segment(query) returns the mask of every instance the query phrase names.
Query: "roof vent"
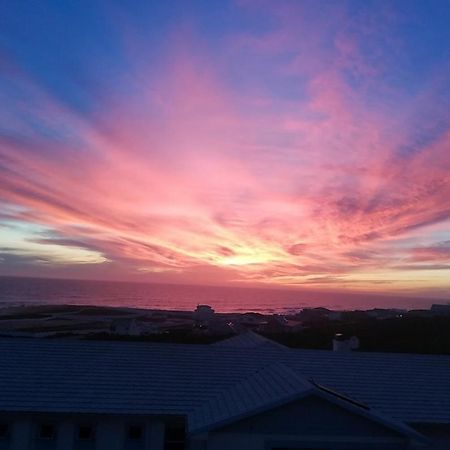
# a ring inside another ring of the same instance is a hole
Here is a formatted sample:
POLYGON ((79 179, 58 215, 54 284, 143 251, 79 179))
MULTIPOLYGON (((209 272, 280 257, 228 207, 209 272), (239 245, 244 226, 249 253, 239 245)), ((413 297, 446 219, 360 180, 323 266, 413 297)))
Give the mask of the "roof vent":
POLYGON ((333 351, 338 352, 346 352, 358 349, 359 347, 359 339, 355 336, 348 337, 341 333, 337 333, 333 339, 333 351))

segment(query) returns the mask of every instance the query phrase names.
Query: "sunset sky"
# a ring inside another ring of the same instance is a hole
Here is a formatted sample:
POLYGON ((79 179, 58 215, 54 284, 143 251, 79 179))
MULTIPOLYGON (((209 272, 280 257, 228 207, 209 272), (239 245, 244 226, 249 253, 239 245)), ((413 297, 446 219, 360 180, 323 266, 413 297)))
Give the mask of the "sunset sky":
POLYGON ((223 0, 175 1, 8 1, 2 3, 0 18, 0 275, 14 275, 208 284, 282 286, 450 297, 450 1, 411 1, 282 1, 223 0))

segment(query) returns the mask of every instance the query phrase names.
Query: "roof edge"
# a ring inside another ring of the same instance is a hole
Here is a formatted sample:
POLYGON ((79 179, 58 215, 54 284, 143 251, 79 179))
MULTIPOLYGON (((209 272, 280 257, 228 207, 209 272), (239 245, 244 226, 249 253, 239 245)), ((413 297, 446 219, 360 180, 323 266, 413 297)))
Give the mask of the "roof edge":
POLYGON ((395 419, 386 416, 344 396, 338 393, 331 391, 325 390, 309 382, 312 387, 302 392, 286 396, 278 400, 242 413, 219 420, 206 426, 200 427, 196 429, 189 429, 189 417, 188 420, 188 433, 191 435, 203 433, 210 431, 265 412, 298 400, 311 396, 316 396, 336 405, 354 414, 358 415, 375 422, 400 434, 405 435, 410 439, 414 440, 421 444, 430 444, 430 440, 423 435, 404 423, 395 419))

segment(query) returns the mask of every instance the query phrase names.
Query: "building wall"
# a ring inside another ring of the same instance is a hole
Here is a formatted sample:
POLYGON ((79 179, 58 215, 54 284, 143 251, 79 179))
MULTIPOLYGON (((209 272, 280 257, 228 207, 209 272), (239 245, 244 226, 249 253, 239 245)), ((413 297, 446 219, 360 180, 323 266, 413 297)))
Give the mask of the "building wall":
POLYGON ((225 431, 263 433, 267 433, 269 429, 272 434, 291 434, 294 429, 296 434, 303 435, 339 436, 386 437, 400 438, 400 434, 370 420, 350 412, 332 403, 317 397, 311 396, 239 421, 222 429, 225 431))
POLYGON ((240 449, 253 450, 268 450, 274 448, 316 448, 354 450, 368 449, 385 450, 403 450, 409 448, 407 440, 399 434, 381 425, 345 410, 322 399, 311 397, 244 419, 209 433, 206 438, 206 443, 196 442, 191 446, 193 450, 214 450, 240 449))
POLYGON ((450 424, 447 425, 414 425, 414 428, 420 433, 421 433, 427 437, 432 441, 432 450, 450 450, 450 424))
POLYGON ((98 415, 88 415, 82 414, 78 415, 18 414, 1 414, 0 421, 9 425, 10 433, 6 439, 0 439, 0 450, 151 450, 163 450, 164 444, 164 422, 157 418, 145 418, 129 416, 122 417, 98 415), (94 438, 90 440, 78 440, 78 431, 79 425, 92 425, 94 430, 94 438), (42 439, 38 437, 41 424, 52 424, 55 428, 55 437, 50 439, 42 439), (142 438, 133 440, 127 439, 127 430, 129 425, 142 424, 142 438))
POLYGON ((398 442, 388 439, 360 439, 352 440, 351 437, 341 441, 335 437, 308 439, 307 437, 301 438, 300 436, 284 435, 254 435, 239 433, 215 433, 209 435, 207 441, 193 440, 189 450, 232 450, 236 449, 251 450, 295 449, 334 450, 411 450, 415 447, 409 447, 403 442, 398 442))

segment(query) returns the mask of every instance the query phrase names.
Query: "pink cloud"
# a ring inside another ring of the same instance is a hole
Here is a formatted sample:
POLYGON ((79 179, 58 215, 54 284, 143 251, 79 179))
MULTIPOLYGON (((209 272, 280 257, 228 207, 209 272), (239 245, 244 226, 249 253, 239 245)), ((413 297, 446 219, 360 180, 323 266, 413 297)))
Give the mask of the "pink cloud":
MULTIPOLYGON (((397 265, 408 251, 401 247, 385 250, 389 244, 431 223, 448 223, 450 216, 450 130, 413 152, 402 156, 401 147, 410 141, 410 131, 406 123, 393 132, 391 118, 385 115, 387 106, 367 108, 366 92, 349 83, 344 72, 352 69, 370 86, 379 72, 370 70, 362 53, 359 33, 341 31, 331 42, 331 48, 322 49, 322 35, 303 45, 287 11, 278 13, 279 28, 265 36, 240 36, 231 46, 271 57, 285 52, 293 54, 283 67, 273 67, 274 77, 293 77, 305 87, 302 98, 278 98, 262 86, 257 96, 241 91, 217 70, 208 54, 196 51, 191 39, 180 37, 155 78, 145 65, 137 66, 139 75, 128 80, 140 95, 112 95, 98 107, 96 115, 87 119, 65 107, 28 79, 18 79, 21 88, 30 95, 28 101, 15 106, 21 113, 38 117, 42 127, 51 131, 48 138, 26 129, 0 140, 0 198, 6 203, 24 207, 14 219, 48 226, 56 236, 37 239, 41 244, 76 245, 97 250, 124 270, 124 276, 170 273, 170 280, 201 280, 303 284, 346 285, 353 282, 370 289, 381 281, 371 277, 372 272, 397 265), (363 268, 365 277, 352 281, 352 276, 363 268), (330 54, 336 55, 327 65, 323 63, 330 54)), ((413 261, 439 260, 439 250, 432 246, 425 250, 412 249, 413 261)), ((300 24, 319 32, 324 24, 312 25, 305 21, 300 24)), ((338 20, 345 23, 345 13, 339 13, 338 20)), ((17 131, 13 118, 9 118, 12 130, 17 131)))

